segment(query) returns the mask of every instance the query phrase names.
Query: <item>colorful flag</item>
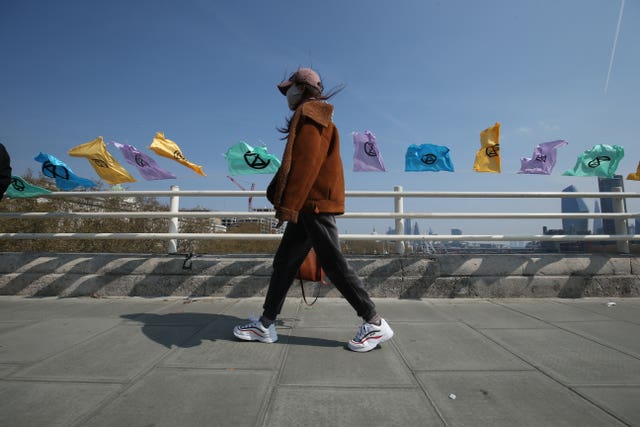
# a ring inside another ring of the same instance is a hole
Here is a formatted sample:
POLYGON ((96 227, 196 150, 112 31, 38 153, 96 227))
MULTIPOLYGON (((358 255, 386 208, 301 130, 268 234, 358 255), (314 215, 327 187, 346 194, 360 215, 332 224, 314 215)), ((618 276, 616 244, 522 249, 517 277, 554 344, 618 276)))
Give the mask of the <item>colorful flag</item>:
POLYGON ((191 169, 198 174, 202 176, 206 176, 203 170, 203 167, 190 162, 184 156, 179 146, 173 141, 166 138, 162 132, 157 132, 149 148, 159 155, 176 161, 191 169))
POLYGON ((354 153, 353 160, 353 172, 370 171, 376 172, 381 171, 386 171, 383 160, 378 148, 375 135, 371 132, 367 130, 362 133, 357 132, 353 132, 354 153))
POLYGON ((449 156, 449 147, 430 144, 417 145, 413 144, 408 147, 405 157, 405 171, 446 171, 453 172, 454 168, 451 160, 449 156))
POLYGON ((583 152, 578 158, 576 164, 572 170, 565 171, 562 175, 571 176, 595 176, 611 178, 613 177, 620 161, 624 156, 624 148, 616 145, 597 144, 591 149, 583 152))
POLYGON ((107 150, 103 139, 101 136, 89 142, 77 146, 69 150, 68 154, 77 157, 83 157, 87 158, 99 176, 111 185, 128 182, 135 182, 136 180, 129 173, 107 150))
POLYGON ((474 170, 478 172, 490 172, 501 173, 500 146, 499 141, 500 123, 497 122, 495 125, 482 131, 480 134, 481 147, 477 153, 474 164, 474 170))
POLYGON ((80 177, 74 174, 72 170, 63 162, 51 155, 42 152, 33 159, 42 163, 42 172, 46 177, 54 178, 56 182, 56 186, 62 190, 71 190, 79 186, 87 187, 88 188, 96 186, 96 183, 88 179, 80 177))
POLYGON ((630 173, 627 177, 626 179, 629 180, 636 180, 640 181, 640 162, 639 162, 637 167, 637 171, 634 173, 630 173))
POLYGON ((153 158, 144 153, 139 151, 136 147, 128 144, 123 144, 116 142, 110 142, 117 148, 118 148, 125 159, 128 163, 136 167, 145 180, 153 180, 174 179, 177 177, 170 172, 169 172, 159 167, 153 158))
POLYGON ((33 185, 29 183, 20 177, 16 176, 11 176, 11 181, 9 186, 5 194, 10 198, 26 198, 38 196, 51 193, 51 191, 41 187, 33 185))
POLYGON ((262 174, 268 174, 277 172, 281 163, 279 159, 273 155, 268 153, 266 147, 253 147, 241 140, 240 142, 230 147, 224 155, 227 161, 228 168, 231 175, 262 174))
POLYGON ((521 170, 517 173, 532 174, 541 174, 550 175, 557 161, 557 148, 568 144, 568 142, 563 139, 539 144, 535 147, 532 158, 521 158, 521 170))

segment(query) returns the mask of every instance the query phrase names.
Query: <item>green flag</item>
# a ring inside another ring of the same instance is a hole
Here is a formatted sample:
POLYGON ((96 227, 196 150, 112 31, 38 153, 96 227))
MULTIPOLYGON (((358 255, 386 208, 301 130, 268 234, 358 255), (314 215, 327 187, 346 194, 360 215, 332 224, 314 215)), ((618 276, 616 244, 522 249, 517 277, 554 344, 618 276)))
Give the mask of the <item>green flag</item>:
POLYGON ((565 171, 562 175, 571 176, 594 176, 612 178, 614 175, 620 161, 624 156, 624 148, 616 145, 597 144, 590 150, 584 151, 578 158, 576 164, 572 170, 565 171))
POLYGON ((229 172, 233 175, 260 174, 268 174, 277 172, 281 163, 279 159, 273 155, 268 153, 266 147, 253 147, 246 143, 241 141, 228 149, 224 156, 227 161, 229 172))
POLYGON ((34 197, 50 193, 52 191, 31 184, 21 178, 17 176, 11 176, 11 182, 5 194, 10 198, 25 198, 34 197))

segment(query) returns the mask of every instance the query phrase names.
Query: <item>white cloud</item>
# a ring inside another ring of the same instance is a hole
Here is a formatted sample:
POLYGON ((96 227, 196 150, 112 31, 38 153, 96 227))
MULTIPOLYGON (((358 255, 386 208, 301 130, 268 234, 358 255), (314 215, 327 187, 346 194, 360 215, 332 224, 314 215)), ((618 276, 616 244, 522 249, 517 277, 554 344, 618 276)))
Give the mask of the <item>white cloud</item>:
POLYGON ((538 125, 542 130, 547 131, 556 131, 560 129, 560 126, 556 124, 550 123, 544 121, 540 121, 539 120, 538 125))

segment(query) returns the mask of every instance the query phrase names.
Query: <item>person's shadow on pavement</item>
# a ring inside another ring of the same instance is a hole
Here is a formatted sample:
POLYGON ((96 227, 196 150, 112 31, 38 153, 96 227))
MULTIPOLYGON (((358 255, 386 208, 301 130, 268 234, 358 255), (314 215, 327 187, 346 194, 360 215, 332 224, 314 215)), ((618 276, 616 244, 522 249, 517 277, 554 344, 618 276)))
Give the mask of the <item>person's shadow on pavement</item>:
MULTIPOLYGON (((158 314, 152 313, 134 313, 121 315, 121 318, 142 324, 142 332, 150 339, 168 348, 174 346, 184 348, 199 346, 203 341, 225 341, 242 342, 233 335, 234 326, 246 323, 247 319, 221 314, 181 312, 179 313, 158 314), (190 329, 192 333, 184 333, 190 329)), ((297 319, 283 319, 277 321, 278 341, 274 344, 285 344, 324 347, 340 347, 347 348, 344 342, 320 338, 290 335, 291 325, 297 319)))

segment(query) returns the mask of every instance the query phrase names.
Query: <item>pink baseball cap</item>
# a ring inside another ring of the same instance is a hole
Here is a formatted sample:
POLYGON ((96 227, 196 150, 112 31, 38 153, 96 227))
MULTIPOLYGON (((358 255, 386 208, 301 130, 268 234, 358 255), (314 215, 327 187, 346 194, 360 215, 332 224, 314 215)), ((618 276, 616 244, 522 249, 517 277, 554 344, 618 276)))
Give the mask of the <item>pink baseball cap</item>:
POLYGON ((300 68, 291 75, 288 79, 283 81, 279 84, 277 86, 280 92, 285 96, 287 91, 293 84, 300 83, 305 84, 310 87, 318 91, 318 93, 322 93, 323 87, 320 77, 317 72, 309 68, 300 68))

